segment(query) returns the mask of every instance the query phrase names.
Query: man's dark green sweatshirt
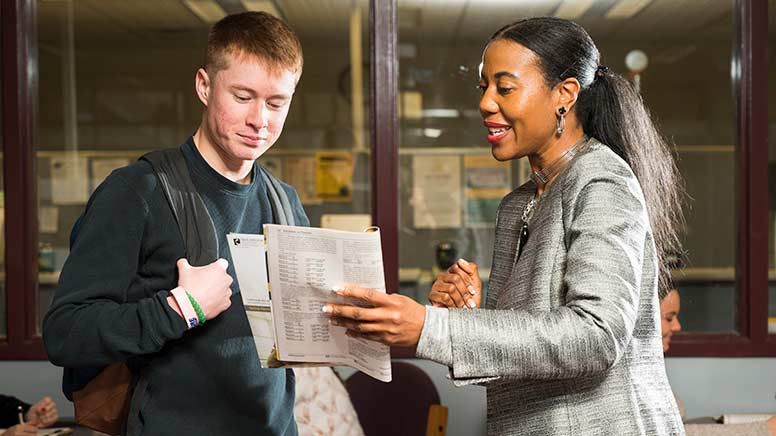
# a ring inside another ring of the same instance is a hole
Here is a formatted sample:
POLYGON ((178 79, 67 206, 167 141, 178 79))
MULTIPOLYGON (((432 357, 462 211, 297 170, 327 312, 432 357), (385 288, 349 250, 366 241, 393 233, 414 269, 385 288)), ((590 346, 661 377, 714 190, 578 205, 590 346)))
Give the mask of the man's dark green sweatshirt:
MULTIPOLYGON (((62 271, 54 300, 43 322, 44 341, 50 360, 57 365, 70 367, 101 366, 126 360, 139 379, 133 398, 126 431, 127 435, 270 435, 295 436, 297 431, 293 416, 294 376, 290 369, 261 369, 244 309, 226 238, 228 232, 261 233, 263 224, 272 222, 271 207, 266 190, 255 163, 252 182, 246 186, 226 179, 208 165, 190 138, 181 146, 193 181, 213 220, 219 240, 219 256, 229 261, 228 272, 234 280, 231 307, 205 324, 188 331, 184 321, 167 303, 168 292, 177 286, 177 259, 184 257, 184 246, 173 214, 150 164, 142 160, 115 171, 99 186, 88 203, 82 224, 62 271)), ((297 224, 310 225, 296 193, 289 185, 283 185, 291 202, 297 224)))

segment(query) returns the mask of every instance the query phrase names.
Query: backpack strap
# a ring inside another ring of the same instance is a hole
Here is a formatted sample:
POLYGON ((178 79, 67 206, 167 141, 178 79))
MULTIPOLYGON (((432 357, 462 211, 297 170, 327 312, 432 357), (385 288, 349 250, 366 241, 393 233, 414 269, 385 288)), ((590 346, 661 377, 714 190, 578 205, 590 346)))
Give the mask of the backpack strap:
POLYGON ((296 225, 292 207, 285 191, 280 181, 260 165, 258 165, 259 171, 267 191, 272 211, 273 219, 273 223, 277 224, 294 226, 296 225))
POLYGON ((143 155, 140 159, 149 162, 153 168, 162 187, 166 198, 174 215, 184 243, 187 258, 192 266, 201 266, 206 265, 218 259, 219 247, 216 231, 211 217, 200 195, 197 191, 191 178, 188 167, 182 152, 179 148, 154 151, 143 155))

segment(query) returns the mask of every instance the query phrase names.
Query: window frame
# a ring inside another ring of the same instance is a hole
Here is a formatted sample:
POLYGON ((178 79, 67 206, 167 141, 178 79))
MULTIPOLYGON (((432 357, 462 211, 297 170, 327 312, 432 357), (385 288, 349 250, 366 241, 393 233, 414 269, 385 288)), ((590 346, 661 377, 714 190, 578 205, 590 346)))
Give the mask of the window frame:
MULTIPOLYGON (((686 333, 675 336, 668 356, 697 357, 776 357, 776 336, 767 333, 768 287, 768 117, 767 84, 768 8, 766 0, 736 0, 734 6, 736 39, 733 49, 737 133, 736 156, 738 207, 736 259, 737 321, 739 332, 735 334, 686 333)), ((36 332, 38 276, 37 252, 38 238, 36 161, 37 111, 37 29, 36 0, 9 0, 0 2, 2 77, 2 120, 5 210, 13 212, 5 216, 6 248, 6 310, 7 338, 0 341, 0 360, 46 360, 41 338, 36 332)), ((399 205, 398 200, 398 53, 397 0, 370 0, 371 118, 371 170, 373 223, 381 228, 387 290, 398 290, 399 249, 398 244, 399 205)), ((414 357, 414 351, 410 348, 393 348, 393 357, 414 357)))
POLYGON ((768 166, 768 103, 767 99, 768 45, 768 0, 737 0, 734 4, 735 24, 735 40, 732 52, 734 69, 733 88, 736 101, 736 175, 738 199, 736 262, 737 318, 738 333, 724 334, 687 333, 674 336, 668 357, 776 357, 776 335, 768 335, 768 166))
POLYGON ((5 340, 0 340, 0 360, 35 360, 46 359, 41 338, 36 332, 38 270, 37 263, 38 230, 37 205, 37 187, 35 161, 35 150, 37 131, 37 70, 28 66, 37 66, 37 55, 36 4, 34 0, 11 0, 0 2, 0 18, 2 25, 1 39, 3 60, 2 69, 2 87, 3 165, 5 197, 6 277, 6 319, 7 335, 5 340))

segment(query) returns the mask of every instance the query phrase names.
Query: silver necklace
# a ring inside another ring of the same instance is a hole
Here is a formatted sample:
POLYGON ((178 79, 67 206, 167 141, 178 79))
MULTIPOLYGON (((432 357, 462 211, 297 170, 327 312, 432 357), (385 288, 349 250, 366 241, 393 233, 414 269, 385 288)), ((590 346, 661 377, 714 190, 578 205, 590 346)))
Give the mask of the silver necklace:
POLYGON ((586 134, 581 139, 567 149, 553 162, 547 166, 531 174, 531 178, 537 186, 542 187, 546 185, 556 175, 577 155, 582 148, 587 145, 590 139, 586 134))
POLYGON ((517 259, 516 257, 515 262, 518 260, 523 250, 523 248, 527 241, 529 234, 528 224, 532 216, 535 205, 538 203, 538 197, 534 196, 526 205, 523 211, 522 216, 522 225, 519 237, 517 259))
POLYGON ((523 211, 522 216, 522 220, 524 224, 527 224, 530 219, 531 215, 532 215, 533 209, 537 202, 538 202, 537 197, 533 197, 526 205, 523 211))
MULTIPOLYGON (((573 145, 567 149, 551 164, 532 174, 531 177, 535 184, 540 187, 544 186, 564 168, 568 165, 584 146, 588 144, 590 139, 587 135, 583 135, 583 137, 573 145)), ((535 207, 539 200, 540 196, 535 196, 525 205, 522 215, 522 224, 520 232, 518 250, 517 256, 515 262, 519 259, 524 247, 527 242, 529 235, 529 221, 531 220, 535 207)))

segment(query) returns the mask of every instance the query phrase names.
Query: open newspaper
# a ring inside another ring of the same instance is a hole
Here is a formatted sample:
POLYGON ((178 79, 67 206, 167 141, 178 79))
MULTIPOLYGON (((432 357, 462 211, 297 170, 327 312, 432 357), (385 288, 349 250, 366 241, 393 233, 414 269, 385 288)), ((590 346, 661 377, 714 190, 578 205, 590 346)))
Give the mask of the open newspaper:
MULTIPOLYGON (((333 287, 351 284, 385 291, 382 255, 379 231, 355 232, 306 227, 298 227, 268 224, 264 228, 264 235, 229 233, 227 238, 243 301, 261 363, 265 367, 321 366, 349 365, 383 382, 391 382, 390 347, 376 342, 347 336, 345 328, 329 324, 329 316, 321 312, 324 303, 342 303, 347 301, 332 291, 333 287)), ((350 300, 348 304, 359 304, 350 300)))

